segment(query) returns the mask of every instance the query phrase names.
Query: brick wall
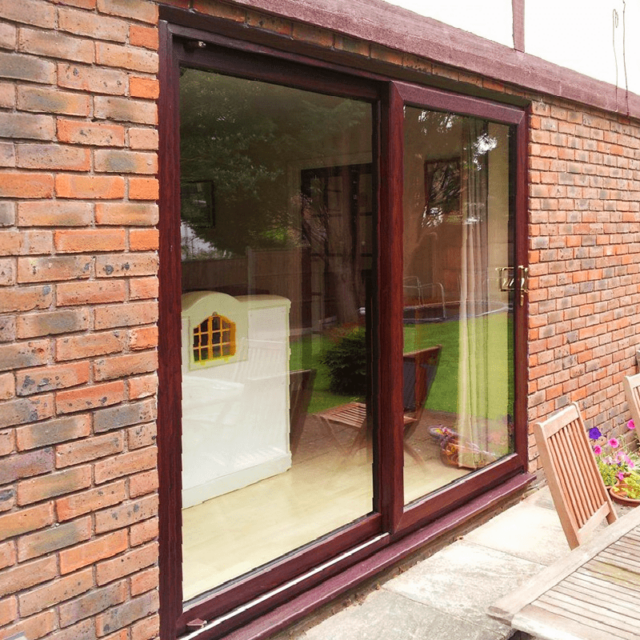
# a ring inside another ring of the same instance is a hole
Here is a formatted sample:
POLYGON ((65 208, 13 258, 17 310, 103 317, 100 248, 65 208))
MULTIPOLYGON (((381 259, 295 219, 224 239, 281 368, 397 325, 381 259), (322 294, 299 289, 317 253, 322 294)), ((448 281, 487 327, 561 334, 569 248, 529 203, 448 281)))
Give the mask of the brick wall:
MULTIPOLYGON (((157 8, 152 0, 0 0, 0 279, 0 640, 22 630, 30 638, 138 640, 158 637, 157 484, 155 438, 157 314, 157 113, 157 8)), ((529 420, 544 417, 571 400, 579 400, 587 421, 619 435, 629 417, 621 382, 623 375, 635 372, 635 352, 639 345, 640 259, 640 125, 543 96, 528 95, 533 102, 530 148, 530 340, 529 420)), ((515 88, 365 42, 213 0, 165 0, 170 3, 349 54, 356 65, 366 58, 497 91, 526 95, 515 88)), ((530 470, 538 469, 536 447, 530 442, 530 470)))
POLYGON ((0 639, 23 630, 30 640, 52 634, 60 640, 99 638, 140 640, 156 637, 158 628, 157 485, 155 434, 157 347, 157 136, 158 55, 157 8, 152 2, 133 0, 0 0, 0 187, 0 639))

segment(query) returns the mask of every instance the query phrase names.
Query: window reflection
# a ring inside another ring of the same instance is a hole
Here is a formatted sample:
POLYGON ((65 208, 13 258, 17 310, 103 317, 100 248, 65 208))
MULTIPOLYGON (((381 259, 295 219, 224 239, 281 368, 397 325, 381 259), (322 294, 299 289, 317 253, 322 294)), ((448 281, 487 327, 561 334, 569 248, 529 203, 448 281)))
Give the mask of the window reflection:
POLYGON ((370 390, 371 363, 367 322, 371 316, 372 266, 372 120, 370 104, 186 68, 181 74, 182 413, 183 591, 187 601, 360 518, 372 510, 370 390))
POLYGON ((422 372, 406 363, 409 355, 416 360, 437 347, 439 356, 423 374, 425 405, 412 413, 405 401, 405 414, 417 419, 405 433, 405 502, 411 502, 493 462, 513 450, 513 294, 505 284, 504 274, 512 273, 514 249, 510 175, 509 127, 468 117, 407 107, 405 111, 404 256, 403 278, 404 388, 414 386, 422 372))

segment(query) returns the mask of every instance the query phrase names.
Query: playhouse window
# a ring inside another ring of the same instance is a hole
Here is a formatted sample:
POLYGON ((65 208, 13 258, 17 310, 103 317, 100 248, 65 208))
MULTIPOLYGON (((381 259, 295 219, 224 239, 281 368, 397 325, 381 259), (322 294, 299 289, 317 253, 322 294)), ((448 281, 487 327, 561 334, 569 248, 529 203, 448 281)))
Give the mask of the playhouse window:
POLYGON ((193 354, 195 362, 209 361, 229 357, 235 355, 236 351, 236 329, 235 324, 225 317, 217 314, 213 314, 193 329, 193 354))

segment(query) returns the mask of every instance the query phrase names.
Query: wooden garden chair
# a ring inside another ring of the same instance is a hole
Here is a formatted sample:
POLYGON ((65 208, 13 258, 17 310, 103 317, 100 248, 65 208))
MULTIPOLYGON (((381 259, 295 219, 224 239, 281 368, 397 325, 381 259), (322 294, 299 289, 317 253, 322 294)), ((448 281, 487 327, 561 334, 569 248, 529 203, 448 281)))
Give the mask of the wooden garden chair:
POLYGON ((307 412, 312 394, 316 371, 315 369, 291 371, 289 375, 290 381, 289 389, 290 391, 290 447, 292 455, 296 454, 301 439, 302 433, 307 416, 307 412))
POLYGON ((628 403, 631 416, 635 424, 636 433, 640 438, 640 373, 632 376, 626 376, 624 379, 624 386, 626 397, 628 403))
POLYGON ((597 465, 578 406, 574 403, 544 421, 534 424, 534 432, 543 467, 554 503, 569 545, 573 549, 580 545, 605 518, 610 525, 617 519, 611 499, 598 470, 597 465))
MULTIPOLYGON (((407 438, 411 436, 420 422, 430 390, 436 375, 442 346, 439 345, 422 350, 403 354, 403 366, 404 448, 419 464, 425 463, 416 450, 407 442, 407 438)), ((369 422, 367 414, 367 407, 364 403, 356 402, 352 402, 328 409, 317 414, 330 433, 335 442, 343 449, 339 439, 332 427, 332 423, 340 425, 357 431, 356 437, 347 452, 350 455, 363 446, 370 435, 369 422)))

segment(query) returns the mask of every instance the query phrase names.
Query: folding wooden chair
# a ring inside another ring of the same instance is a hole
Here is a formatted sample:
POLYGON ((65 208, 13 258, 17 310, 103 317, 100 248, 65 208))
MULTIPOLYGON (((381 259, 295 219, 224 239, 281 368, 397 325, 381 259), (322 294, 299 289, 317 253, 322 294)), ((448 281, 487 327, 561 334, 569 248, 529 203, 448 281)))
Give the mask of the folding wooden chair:
POLYGON ((534 424, 534 432, 543 467, 557 512, 570 547, 575 548, 584 542, 598 524, 605 519, 610 524, 617 519, 611 499, 598 470, 596 462, 578 406, 574 403, 544 421, 534 424))
POLYGON ((640 439, 640 373, 632 376, 626 376, 624 379, 624 386, 626 397, 628 403, 631 416, 635 424, 636 433, 640 439))

